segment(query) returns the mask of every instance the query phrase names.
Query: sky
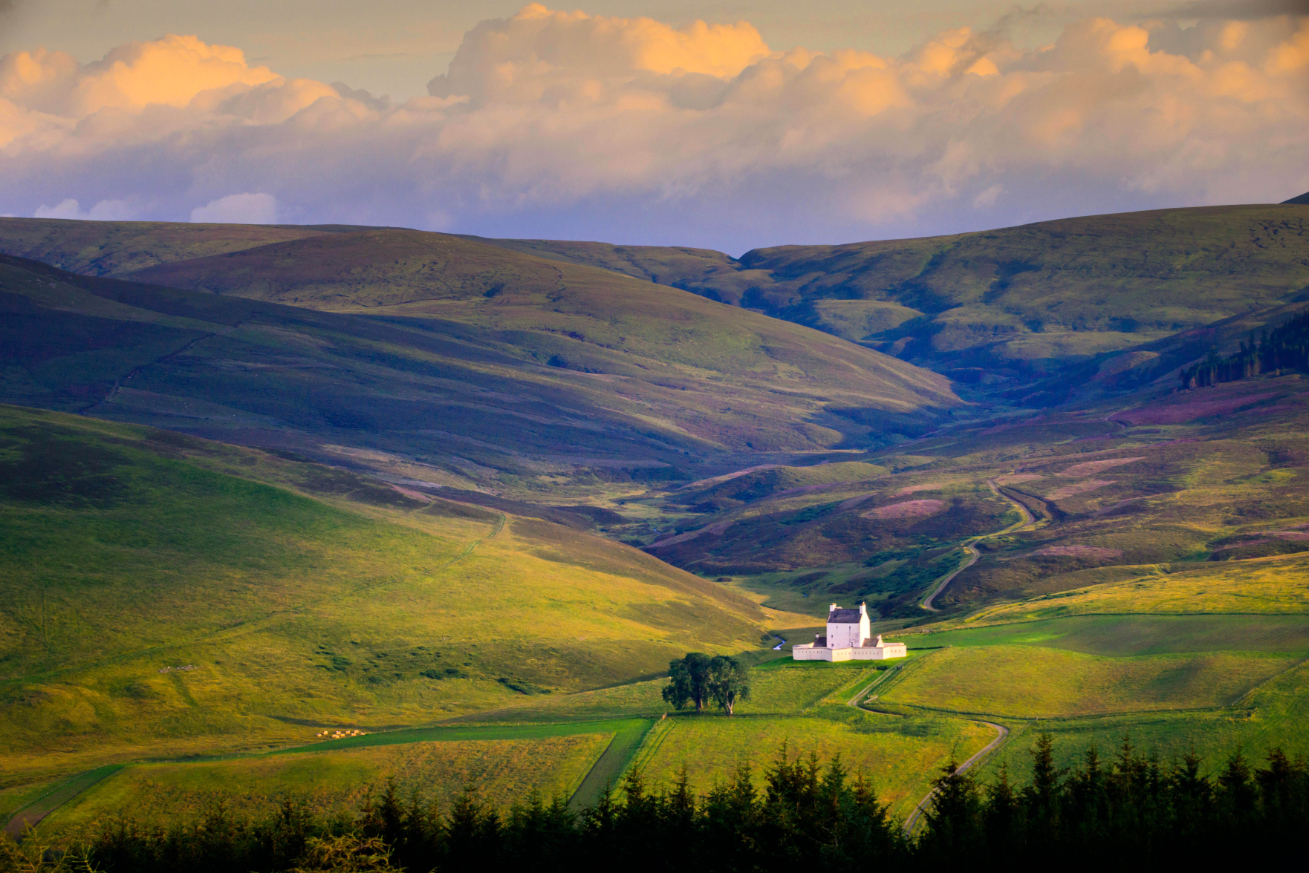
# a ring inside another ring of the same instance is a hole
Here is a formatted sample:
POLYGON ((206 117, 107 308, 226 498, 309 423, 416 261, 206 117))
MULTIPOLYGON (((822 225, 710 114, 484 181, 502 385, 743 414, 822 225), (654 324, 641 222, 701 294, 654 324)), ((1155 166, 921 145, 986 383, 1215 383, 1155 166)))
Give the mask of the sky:
POLYGON ((734 254, 765 245, 907 237, 975 230, 1067 216, 1163 207, 1279 201, 1309 190, 1309 0, 1162 0, 1153 4, 1089 0, 1023 6, 982 0, 807 0, 716 0, 592 0, 580 9, 494 0, 224 0, 0 0, 0 214, 97 219, 378 224, 507 237, 541 237, 716 248, 734 254))

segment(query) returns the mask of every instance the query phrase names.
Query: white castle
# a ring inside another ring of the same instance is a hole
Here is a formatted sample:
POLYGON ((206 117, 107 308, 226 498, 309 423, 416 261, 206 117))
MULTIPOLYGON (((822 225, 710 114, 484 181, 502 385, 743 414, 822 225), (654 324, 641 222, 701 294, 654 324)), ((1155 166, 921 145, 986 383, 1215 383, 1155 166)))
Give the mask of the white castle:
POLYGON ((884 642, 880 634, 873 640, 870 635, 870 623, 865 604, 861 603, 858 609, 841 609, 834 603, 830 605, 826 636, 817 635, 814 643, 793 645, 793 659, 800 660, 845 661, 850 660, 880 660, 907 657, 907 644, 884 642))

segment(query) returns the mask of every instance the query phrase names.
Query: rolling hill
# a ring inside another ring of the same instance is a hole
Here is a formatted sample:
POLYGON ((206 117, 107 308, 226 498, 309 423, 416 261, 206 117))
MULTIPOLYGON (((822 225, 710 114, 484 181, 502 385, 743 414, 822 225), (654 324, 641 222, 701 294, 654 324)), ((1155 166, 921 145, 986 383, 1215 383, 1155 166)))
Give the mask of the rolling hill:
POLYGON ((253 228, 115 223, 98 230, 79 223, 29 219, 0 219, 0 250, 81 272, 121 275, 178 287, 205 288, 324 308, 371 307, 489 292, 502 282, 544 289, 554 278, 541 262, 549 259, 569 287, 614 283, 613 272, 819 329, 985 389, 1018 391, 1017 399, 1048 404, 1061 398, 1025 391, 1027 383, 1221 321, 1287 305, 1309 286, 1309 237, 1304 210, 1294 200, 1282 205, 1203 207, 1084 217, 951 236, 827 246, 788 246, 750 251, 738 259, 706 249, 537 240, 498 240, 425 233, 338 228, 253 228), (314 274, 288 281, 269 261, 314 274), (327 254, 322 266, 304 261, 311 250, 327 254), (359 253, 371 245, 380 246, 376 259, 359 253), (485 246, 502 250, 498 259, 485 246))
MULTIPOLYGON (((352 279, 351 261, 402 274, 399 255, 436 258, 429 235, 373 232, 334 234, 252 248, 267 283, 241 286, 246 293, 301 301, 300 305, 75 275, 26 260, 0 257, 0 305, 4 305, 1 400, 177 429, 234 443, 280 447, 379 470, 425 487, 558 493, 567 483, 692 478, 742 455, 878 444, 899 427, 921 430, 958 402, 942 377, 818 332, 754 314, 741 313, 674 289, 531 258, 505 268, 489 297, 476 256, 499 258, 500 250, 455 240, 454 267, 441 288, 423 285, 428 298, 413 300, 414 287, 387 275, 352 279), (279 275, 308 283, 287 289, 279 275), (315 277, 346 276, 338 286, 315 277)), ((250 266, 238 253, 166 266, 229 282, 250 266)))
POLYGON ((737 260, 706 250, 629 247, 573 242, 489 240, 497 245, 601 267, 680 287, 718 300, 818 328, 968 382, 980 380, 1005 387, 1113 351, 1153 341, 1254 310, 1282 304, 1309 285, 1309 213, 1294 205, 1189 208, 1066 219, 1010 228, 940 237, 824 246, 788 246, 750 251, 737 260))
POLYGON ((657 671, 689 648, 734 652, 757 648, 766 619, 753 601, 616 543, 549 523, 430 498, 340 470, 163 431, 17 407, 0 407, 0 542, 5 543, 0 582, 0 752, 7 779, 148 755, 178 755, 312 739, 311 726, 423 724, 540 695, 614 684, 657 671))

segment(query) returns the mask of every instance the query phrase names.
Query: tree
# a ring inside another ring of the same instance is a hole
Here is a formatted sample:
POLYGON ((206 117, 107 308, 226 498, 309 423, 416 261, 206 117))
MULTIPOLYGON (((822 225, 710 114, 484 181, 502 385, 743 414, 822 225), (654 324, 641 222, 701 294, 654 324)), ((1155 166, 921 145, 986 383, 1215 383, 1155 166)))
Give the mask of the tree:
POLYGON ((709 697, 709 672, 712 659, 704 653, 693 652, 687 654, 684 658, 671 660, 669 668, 669 683, 663 690, 662 695, 664 700, 679 710, 693 702, 697 713, 701 712, 706 701, 709 697))
POLYGON ((748 700, 750 692, 750 679, 748 666, 738 659, 728 656, 717 656, 709 663, 707 687, 709 695, 721 709, 725 709, 730 717, 733 713, 737 700, 748 700))

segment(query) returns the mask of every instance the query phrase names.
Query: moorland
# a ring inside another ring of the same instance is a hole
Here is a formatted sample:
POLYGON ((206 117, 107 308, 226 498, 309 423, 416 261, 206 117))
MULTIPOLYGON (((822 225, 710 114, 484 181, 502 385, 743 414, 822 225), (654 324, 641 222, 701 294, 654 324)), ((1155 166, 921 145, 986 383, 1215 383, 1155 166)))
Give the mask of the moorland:
POLYGON ((943 764, 974 759, 982 778, 1030 772, 1032 738, 1046 732, 1061 766, 1124 741, 1173 757, 1195 749, 1216 767, 1232 749, 1309 754, 1309 480, 1309 374, 1290 366, 1183 391, 1182 372, 1296 318, 1309 300, 1309 206, 1284 203, 1098 216, 936 239, 768 249, 734 258, 706 250, 471 238, 390 228, 250 226, 0 219, 0 770, 0 819, 61 834, 124 814, 166 823, 200 815, 216 801, 255 816, 296 795, 322 809, 351 810, 388 778, 448 803, 470 782, 497 806, 536 790, 582 806, 638 768, 655 785, 684 772, 701 792, 779 745, 841 759, 866 774, 899 822, 911 816, 943 764), (670 714, 659 693, 667 661, 691 650, 740 655, 754 665, 754 694, 731 716, 670 714), (829 602, 861 602, 876 614, 875 630, 909 641, 910 658, 896 665, 791 663, 787 648, 820 628, 829 602))

